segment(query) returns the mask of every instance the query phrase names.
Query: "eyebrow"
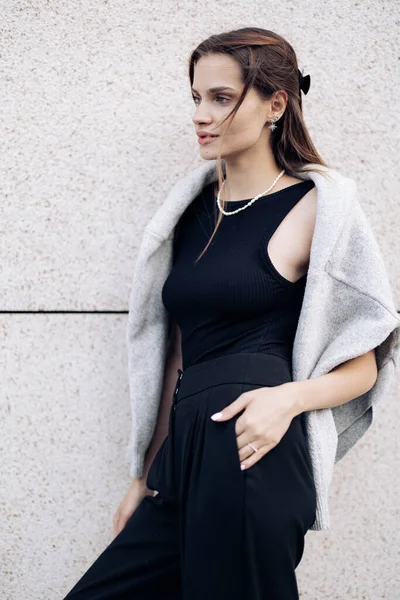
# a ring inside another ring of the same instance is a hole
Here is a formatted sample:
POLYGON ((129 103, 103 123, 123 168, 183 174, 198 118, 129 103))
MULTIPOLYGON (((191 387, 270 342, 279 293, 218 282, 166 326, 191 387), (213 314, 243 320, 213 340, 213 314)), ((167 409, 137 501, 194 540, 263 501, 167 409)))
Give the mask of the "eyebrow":
MULTIPOLYGON (((227 86, 217 86, 219 87, 214 87, 209 89, 208 92, 211 93, 216 93, 225 90, 231 90, 235 91, 234 88, 227 86)), ((195 93, 199 93, 193 88, 191 88, 191 91, 195 93)))

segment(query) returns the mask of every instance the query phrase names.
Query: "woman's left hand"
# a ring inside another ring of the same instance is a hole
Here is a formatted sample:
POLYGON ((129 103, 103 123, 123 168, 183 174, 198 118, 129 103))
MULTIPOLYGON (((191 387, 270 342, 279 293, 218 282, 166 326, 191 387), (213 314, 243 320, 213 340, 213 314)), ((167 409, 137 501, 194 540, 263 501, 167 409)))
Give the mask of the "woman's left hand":
POLYGON ((236 421, 235 425, 236 437, 242 469, 251 467, 274 447, 278 444, 288 429, 292 420, 299 412, 297 403, 295 382, 290 381, 280 385, 268 387, 262 387, 242 393, 235 401, 225 407, 222 411, 210 417, 217 422, 228 420, 244 409, 243 413, 236 421), (256 453, 248 444, 249 442, 257 448, 256 453))

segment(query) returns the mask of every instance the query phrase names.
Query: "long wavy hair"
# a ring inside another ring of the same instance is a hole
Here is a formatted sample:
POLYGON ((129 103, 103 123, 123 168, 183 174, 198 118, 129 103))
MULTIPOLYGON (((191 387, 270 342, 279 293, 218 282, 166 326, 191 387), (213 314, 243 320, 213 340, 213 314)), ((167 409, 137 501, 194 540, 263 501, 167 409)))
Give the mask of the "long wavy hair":
MULTIPOLYGON (((211 54, 228 54, 236 60, 240 68, 241 80, 244 85, 240 98, 232 110, 224 118, 221 123, 232 117, 227 127, 222 135, 222 139, 250 89, 254 88, 262 99, 269 99, 275 91, 283 89, 288 93, 287 105, 284 113, 278 122, 277 128, 270 133, 270 144, 278 167, 285 170, 287 174, 296 177, 297 172, 309 164, 318 164, 328 167, 319 154, 312 141, 303 117, 302 106, 302 93, 299 87, 299 72, 296 54, 290 43, 277 33, 257 27, 247 27, 213 35, 203 41, 194 49, 189 58, 189 73, 190 85, 193 86, 195 65, 201 57, 211 54)), ((224 176, 221 160, 221 152, 219 149, 217 159, 218 178, 213 186, 215 195, 223 184, 224 176)), ((198 257, 196 263, 206 251, 213 239, 224 214, 219 212, 214 230, 206 246, 198 257)), ((325 171, 312 168, 325 176, 325 171)), ((224 209, 225 202, 221 198, 221 205, 224 209)))

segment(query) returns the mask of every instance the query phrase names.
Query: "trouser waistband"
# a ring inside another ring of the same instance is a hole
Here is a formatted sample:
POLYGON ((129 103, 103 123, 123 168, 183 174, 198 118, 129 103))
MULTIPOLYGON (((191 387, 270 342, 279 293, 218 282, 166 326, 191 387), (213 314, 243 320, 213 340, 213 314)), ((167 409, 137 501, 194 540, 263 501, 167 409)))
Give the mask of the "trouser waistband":
POLYGON ((174 403, 178 402, 189 395, 197 393, 210 387, 226 383, 245 383, 263 386, 270 386, 279 385, 291 380, 291 365, 290 361, 280 356, 273 354, 249 353, 236 353, 201 362, 193 365, 183 371, 179 369, 174 395, 174 403))

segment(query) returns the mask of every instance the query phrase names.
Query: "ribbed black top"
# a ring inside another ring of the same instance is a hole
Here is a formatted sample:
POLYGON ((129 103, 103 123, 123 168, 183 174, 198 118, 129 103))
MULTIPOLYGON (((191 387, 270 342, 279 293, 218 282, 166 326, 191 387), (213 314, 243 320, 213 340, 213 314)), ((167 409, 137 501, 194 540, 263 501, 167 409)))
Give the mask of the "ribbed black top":
MULTIPOLYGON (((267 247, 269 240, 282 220, 294 206, 315 184, 309 179, 259 198, 253 205, 234 215, 223 217, 213 241, 198 263, 193 263, 210 239, 218 214, 213 183, 206 185, 183 213, 175 229, 173 265, 162 289, 162 300, 166 309, 180 327, 182 335, 182 349, 183 369, 200 362, 228 354, 240 352, 273 353, 291 360, 293 343, 302 302, 307 273, 294 283, 282 276, 273 265, 267 253, 267 247)), ((232 211, 246 204, 250 199, 226 202, 225 210, 232 211)))

